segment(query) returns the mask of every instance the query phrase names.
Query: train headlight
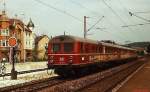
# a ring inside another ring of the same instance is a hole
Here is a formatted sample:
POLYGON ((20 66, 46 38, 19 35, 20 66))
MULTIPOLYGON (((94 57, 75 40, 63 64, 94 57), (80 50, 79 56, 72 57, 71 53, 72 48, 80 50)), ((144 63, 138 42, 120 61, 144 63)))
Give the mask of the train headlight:
POLYGON ((83 57, 81 57, 81 60, 84 61, 86 59, 83 57))

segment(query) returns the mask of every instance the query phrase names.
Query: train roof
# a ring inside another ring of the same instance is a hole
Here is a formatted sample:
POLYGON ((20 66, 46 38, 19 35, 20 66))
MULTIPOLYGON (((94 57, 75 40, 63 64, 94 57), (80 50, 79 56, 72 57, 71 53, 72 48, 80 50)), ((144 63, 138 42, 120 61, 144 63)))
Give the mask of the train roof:
POLYGON ((137 50, 132 48, 122 46, 117 44, 108 43, 100 41, 93 40, 89 39, 85 39, 80 37, 69 35, 58 35, 60 36, 56 36, 51 39, 65 39, 73 41, 85 42, 90 43, 96 44, 100 44, 104 46, 113 47, 122 49, 133 50, 137 50))
POLYGON ((93 40, 89 39, 85 39, 83 38, 70 35, 59 35, 61 36, 57 36, 52 39, 60 39, 58 38, 62 39, 60 38, 64 39, 68 39, 69 40, 70 39, 74 41, 85 42, 96 44, 98 44, 98 41, 93 40))
POLYGON ((122 49, 133 50, 137 50, 135 49, 123 46, 116 44, 107 43, 103 42, 100 42, 101 44, 105 46, 114 47, 122 49))

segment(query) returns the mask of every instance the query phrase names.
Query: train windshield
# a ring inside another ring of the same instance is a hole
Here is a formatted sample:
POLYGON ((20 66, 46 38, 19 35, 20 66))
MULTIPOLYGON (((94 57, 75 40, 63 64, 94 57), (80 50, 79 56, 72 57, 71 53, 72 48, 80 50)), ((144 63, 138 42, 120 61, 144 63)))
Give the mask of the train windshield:
POLYGON ((64 52, 72 52, 73 50, 73 43, 64 43, 64 52))
POLYGON ((60 46, 61 48, 60 44, 56 43, 54 43, 53 46, 53 52, 59 52, 60 50, 60 46))

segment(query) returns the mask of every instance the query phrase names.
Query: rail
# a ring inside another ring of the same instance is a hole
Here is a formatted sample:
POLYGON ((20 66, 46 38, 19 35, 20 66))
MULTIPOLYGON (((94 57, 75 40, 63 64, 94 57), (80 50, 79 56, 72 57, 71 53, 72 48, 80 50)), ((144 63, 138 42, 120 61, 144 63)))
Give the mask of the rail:
MULTIPOLYGON (((3 88, 0 89, 0 92, 12 91, 12 90, 16 92, 50 92, 76 92, 81 91, 85 88, 89 86, 98 82, 102 83, 101 84, 100 86, 101 92, 105 92, 110 90, 117 85, 117 83, 121 81, 133 72, 139 67, 143 64, 144 64, 144 61, 141 62, 141 58, 140 60, 135 61, 122 65, 106 70, 101 72, 90 75, 76 79, 67 80, 67 79, 62 80, 58 79, 42 79, 42 81, 36 80, 38 81, 32 81, 28 83, 25 83, 12 86, 3 88)), ((26 73, 28 72, 22 71, 21 75, 23 72, 26 73)), ((32 71, 34 71, 33 69, 32 71)))
MULTIPOLYGON (((30 70, 17 72, 17 74, 23 74, 35 72, 43 71, 49 69, 47 68, 42 68, 40 69, 30 70)), ((9 76, 12 74, 10 73, 3 73, 5 74, 0 74, 0 77, 9 76)))
POLYGON ((40 79, 41 80, 35 80, 28 82, 23 83, 15 85, 5 87, 1 88, 0 87, 0 92, 12 92, 10 91, 15 92, 35 92, 35 90, 37 90, 41 88, 44 88, 48 86, 52 86, 58 83, 63 82, 63 80, 59 80, 59 76, 55 76, 55 77, 40 79))
POLYGON ((110 90, 111 89, 121 81, 133 72, 144 63, 139 60, 138 61, 134 61, 123 65, 118 66, 114 68, 106 70, 107 71, 102 71, 102 72, 87 76, 86 76, 82 78, 78 78, 80 79, 70 81, 56 85, 55 86, 46 88, 39 91, 40 92, 60 92, 61 89, 61 92, 80 92, 85 88, 98 82, 100 82, 100 87, 99 85, 100 91, 101 92, 105 92, 110 90))

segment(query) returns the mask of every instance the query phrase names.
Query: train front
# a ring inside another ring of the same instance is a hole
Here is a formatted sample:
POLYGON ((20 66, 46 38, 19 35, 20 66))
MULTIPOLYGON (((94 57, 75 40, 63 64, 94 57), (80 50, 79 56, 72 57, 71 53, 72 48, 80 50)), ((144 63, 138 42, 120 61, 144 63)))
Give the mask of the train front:
POLYGON ((76 44, 75 40, 71 37, 70 36, 60 35, 62 36, 57 36, 53 38, 49 41, 48 48, 48 68, 51 69, 55 69, 55 73, 57 70, 57 74, 59 70, 62 73, 63 70, 64 72, 66 68, 67 69, 71 67, 76 63, 77 63, 76 60, 77 62, 76 57, 76 44))

